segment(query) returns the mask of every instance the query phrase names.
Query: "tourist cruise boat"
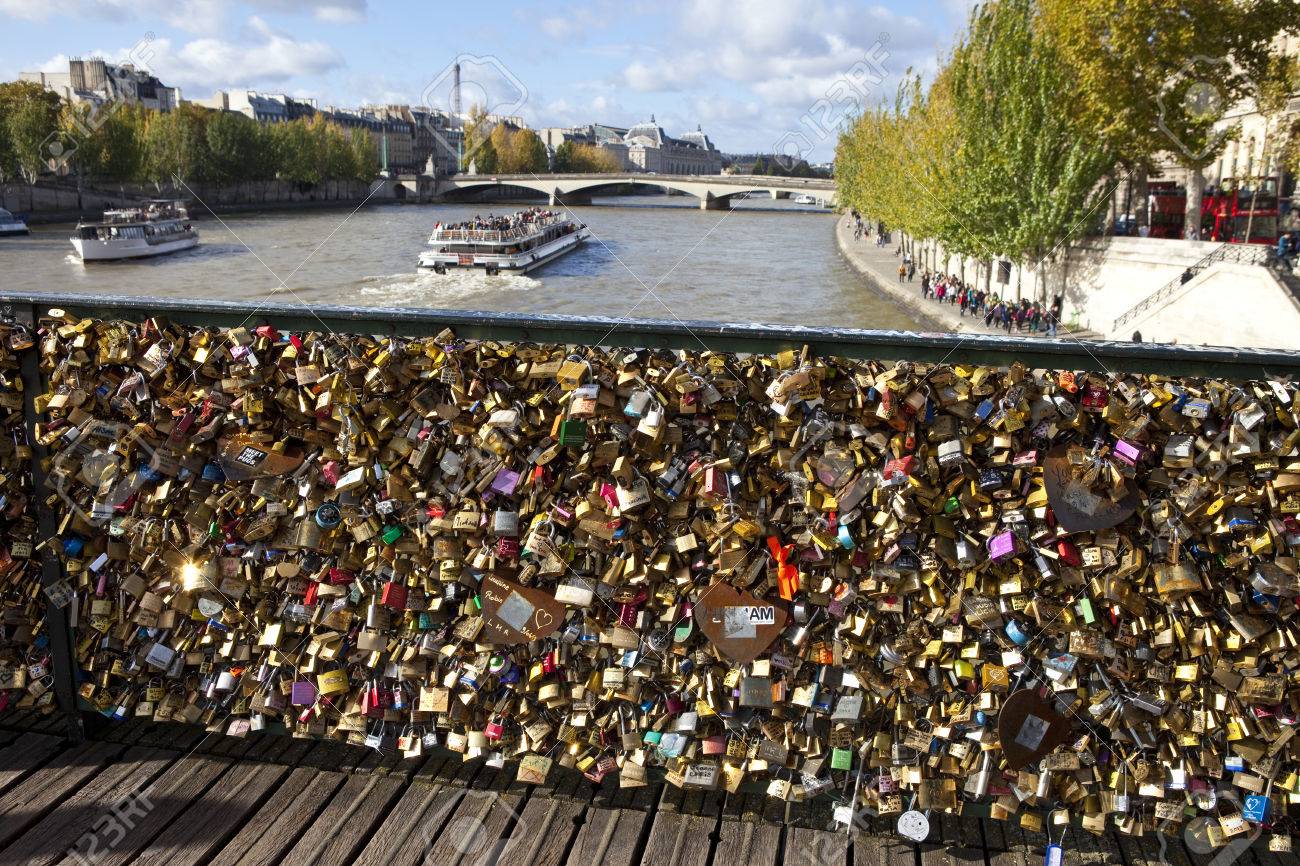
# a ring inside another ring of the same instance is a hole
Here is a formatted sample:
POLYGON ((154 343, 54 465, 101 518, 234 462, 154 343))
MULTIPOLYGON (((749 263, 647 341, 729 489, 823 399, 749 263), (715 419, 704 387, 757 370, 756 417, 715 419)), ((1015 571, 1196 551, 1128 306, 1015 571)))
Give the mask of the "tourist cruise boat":
POLYGON ((818 200, 807 193, 796 196, 793 200, 794 204, 807 205, 815 205, 819 204, 818 200))
POLYGON ((101 223, 79 223, 71 242, 83 262, 108 261, 158 256, 193 248, 199 243, 198 233, 191 227, 187 211, 181 202, 158 200, 141 207, 105 211, 101 223))
POLYGON ((586 226, 547 210, 536 208, 506 217, 492 217, 448 225, 437 225, 427 242, 433 249, 420 255, 417 269, 442 273, 455 269, 483 269, 489 276, 504 272, 522 274, 538 268, 576 248, 591 235, 586 226))
POLYGON ((12 213, 5 209, 0 208, 0 237, 14 235, 25 235, 29 234, 29 230, 25 222, 15 217, 12 213))

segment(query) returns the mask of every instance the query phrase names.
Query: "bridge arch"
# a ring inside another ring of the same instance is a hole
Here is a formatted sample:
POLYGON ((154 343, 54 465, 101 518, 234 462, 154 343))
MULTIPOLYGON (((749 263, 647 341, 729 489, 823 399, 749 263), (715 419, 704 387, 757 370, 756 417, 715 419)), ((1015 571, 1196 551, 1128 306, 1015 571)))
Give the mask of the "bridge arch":
POLYGON ((442 196, 479 192, 489 189, 512 188, 547 196, 550 203, 589 203, 593 193, 606 189, 624 186, 660 188, 696 197, 702 209, 729 209, 736 197, 747 194, 767 194, 775 197, 779 193, 817 193, 834 198, 834 183, 813 184, 781 178, 767 178, 701 175, 671 176, 645 174, 621 175, 559 175, 460 177, 446 178, 438 184, 442 196))

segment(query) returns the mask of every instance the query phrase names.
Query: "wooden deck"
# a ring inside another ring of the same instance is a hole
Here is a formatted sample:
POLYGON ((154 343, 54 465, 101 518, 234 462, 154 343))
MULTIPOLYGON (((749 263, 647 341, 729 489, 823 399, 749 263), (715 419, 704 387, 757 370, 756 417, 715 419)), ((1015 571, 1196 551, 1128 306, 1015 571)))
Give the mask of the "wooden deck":
MULTIPOLYGON (((205 733, 200 727, 132 721, 107 728, 82 744, 68 744, 60 720, 27 712, 0 714, 0 864, 110 864, 259 866, 357 863, 366 866, 589 866, 749 864, 756 866, 1040 866, 1047 838, 998 821, 935 815, 932 837, 918 846, 905 841, 883 819, 868 832, 827 832, 828 805, 782 804, 759 794, 687 793, 668 785, 620 790, 616 783, 596 787, 574 772, 555 769, 544 786, 516 784, 513 764, 501 771, 448 753, 401 761, 357 746, 257 733, 241 739, 205 733)), ((1209 866, 1212 858, 1192 854, 1178 838, 1168 838, 1163 854, 1157 837, 1102 836, 1071 830, 1066 840, 1066 864, 1209 866)), ((1294 855, 1273 855, 1259 842, 1237 861, 1244 866, 1277 866, 1300 862, 1294 855)))

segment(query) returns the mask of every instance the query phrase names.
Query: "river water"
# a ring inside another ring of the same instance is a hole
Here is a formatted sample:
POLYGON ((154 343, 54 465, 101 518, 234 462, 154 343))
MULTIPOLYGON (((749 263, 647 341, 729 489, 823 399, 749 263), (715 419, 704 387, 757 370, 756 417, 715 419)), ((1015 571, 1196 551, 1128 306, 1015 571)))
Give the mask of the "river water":
POLYGON ((591 229, 594 237, 578 250, 526 276, 489 277, 480 273, 416 274, 415 263, 435 222, 517 210, 520 204, 387 205, 360 210, 282 211, 198 217, 201 245, 194 250, 148 260, 82 266, 69 245, 70 225, 35 226, 30 237, 0 239, 0 289, 11 291, 78 292, 331 305, 400 306, 663 319, 744 321, 914 330, 920 325, 909 312, 869 288, 835 249, 834 216, 782 200, 746 200, 731 212, 701 211, 692 197, 639 197, 600 199, 596 206, 571 208, 591 229))

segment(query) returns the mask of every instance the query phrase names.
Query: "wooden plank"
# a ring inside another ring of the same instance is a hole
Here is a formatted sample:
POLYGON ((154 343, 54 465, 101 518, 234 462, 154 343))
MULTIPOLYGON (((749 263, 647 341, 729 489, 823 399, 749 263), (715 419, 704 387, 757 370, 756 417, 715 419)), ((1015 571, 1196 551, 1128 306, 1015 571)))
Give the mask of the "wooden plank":
MULTIPOLYGON (((1109 833, 1098 835, 1079 829, 1072 829, 1066 834, 1063 844, 1066 863, 1071 865, 1076 862, 1089 866, 1121 866, 1124 862, 1119 850, 1114 844, 1109 833)), ((1185 858, 1176 859, 1172 849, 1176 846, 1181 849, 1180 839, 1172 839, 1170 845, 1171 851, 1170 862, 1191 865, 1185 858)))
MULTIPOLYGON (((470 864, 491 864, 511 840, 506 837, 511 825, 517 822, 522 796, 497 790, 471 790, 466 791, 454 813, 438 835, 423 863, 427 866, 466 866, 470 864)), ((504 787, 510 777, 502 772, 493 781, 494 787, 504 787)), ((518 839, 513 844, 519 846, 518 839)))
POLYGON ((847 862, 850 837, 847 833, 836 833, 826 830, 803 827, 787 827, 785 833, 785 842, 783 863, 787 866, 842 866, 847 862))
MULTIPOLYGON (((736 820, 724 817, 719 828, 719 838, 714 862, 752 864, 752 866, 776 866, 781 839, 781 827, 751 820, 736 820)), ((738 808, 744 802, 738 798, 738 808)))
POLYGON ((0 750, 0 795, 17 784, 64 748, 64 744, 61 739, 44 734, 14 732, 16 739, 8 746, 0 750))
MULTIPOLYGON (((191 755, 181 759, 146 790, 151 807, 145 816, 119 840, 112 842, 113 835, 106 829, 98 835, 106 844, 111 843, 103 854, 95 860, 96 866, 121 866, 134 858, 182 812, 209 789, 215 785, 231 765, 231 761, 200 755, 191 755)), ((74 866, 80 866, 85 861, 78 854, 61 861, 74 866)))
POLYGON ((643 861, 648 864, 668 863, 674 866, 708 866, 712 845, 710 837, 718 823, 718 819, 661 811, 655 814, 643 861))
POLYGON ((0 747, 6 746, 22 736, 22 732, 6 729, 0 729, 0 747))
POLYGON ((268 866, 279 861, 284 852, 294 845, 315 819, 342 783, 345 776, 335 773, 325 773, 309 768, 294 769, 256 813, 217 854, 213 861, 215 866, 268 866))
POLYGON ((92 863, 104 852, 107 843, 121 833, 129 832, 147 813, 152 806, 148 791, 150 784, 176 761, 174 753, 134 746, 120 760, 111 764, 83 786, 74 791, 53 810, 0 853, 0 861, 9 864, 49 864, 73 851, 92 863))
POLYGON ((409 865, 413 859, 402 860, 398 855, 413 837, 437 831, 438 817, 436 811, 432 813, 428 810, 444 787, 440 784, 432 784, 419 781, 410 784, 381 825, 373 833, 356 862, 360 866, 385 866, 401 862, 409 865))
POLYGON ((978 837, 979 831, 977 823, 973 828, 968 823, 964 827, 957 816, 933 813, 929 816, 931 824, 931 835, 926 841, 918 844, 922 866, 982 866, 985 860, 982 837, 978 837))
POLYGON ((867 826, 856 828, 852 834, 852 858, 853 866, 891 866, 913 863, 916 856, 916 849, 914 844, 897 834, 894 828, 894 819, 876 817, 859 822, 867 826))
POLYGON ((639 855, 640 840, 644 829, 652 817, 648 812, 631 809, 598 809, 590 806, 586 812, 586 819, 580 828, 567 862, 571 866, 586 866, 597 863, 607 866, 631 866, 642 861, 639 855))
POLYGON ((55 755, 52 760, 9 789, 0 800, 0 848, 6 847, 56 806, 98 774, 103 767, 122 754, 126 748, 118 744, 89 742, 55 755))
MULTIPOLYGON (((446 827, 466 792, 463 788, 439 781, 428 787, 436 787, 436 793, 427 804, 417 827, 410 833, 386 862, 385 866, 411 866, 423 862, 446 827)), ((418 781, 411 784, 413 788, 426 784, 418 781)))
POLYGON ((289 772, 288 768, 276 765, 248 763, 238 765, 207 790, 144 851, 134 866, 184 866, 206 862, 236 833, 248 817, 252 815, 289 772))
POLYGON ((373 829, 384 819, 393 803, 399 799, 403 786, 400 780, 384 777, 350 775, 317 820, 313 822, 284 860, 284 866, 323 866, 350 863, 365 845, 373 829))
POLYGON ((559 866, 564 863, 579 832, 581 818, 587 806, 583 801, 559 797, 534 796, 528 800, 498 861, 496 866, 559 866))

